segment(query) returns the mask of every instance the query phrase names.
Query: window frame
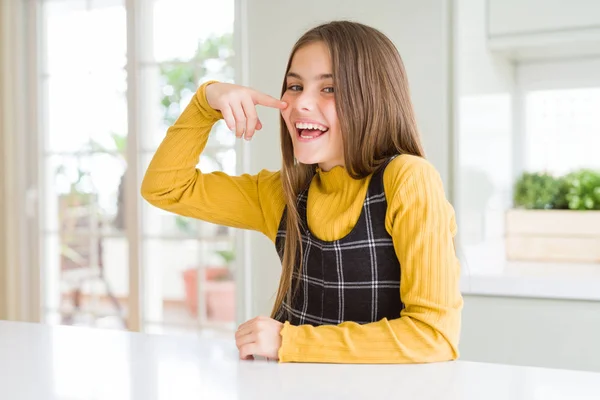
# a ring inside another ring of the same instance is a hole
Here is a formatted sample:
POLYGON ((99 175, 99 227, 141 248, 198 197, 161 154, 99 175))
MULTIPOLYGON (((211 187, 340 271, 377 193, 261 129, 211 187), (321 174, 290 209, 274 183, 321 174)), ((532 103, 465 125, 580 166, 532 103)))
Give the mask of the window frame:
POLYGON ((515 83, 513 117, 513 134, 512 138, 513 146, 513 179, 517 179, 525 170, 525 159, 527 152, 526 122, 526 96, 528 91, 543 90, 576 89, 581 88, 600 87, 600 76, 597 72, 600 68, 600 56, 586 56, 563 59, 553 59, 535 60, 520 62, 515 65, 515 83))
MULTIPOLYGON (((22 260, 11 268, 9 272, 22 274, 24 280, 19 293, 12 296, 14 301, 28 298, 27 320, 38 323, 44 319, 43 298, 44 271, 40 266, 45 235, 39 228, 44 217, 43 202, 44 197, 43 148, 44 122, 40 118, 44 109, 40 77, 45 60, 42 51, 41 33, 44 29, 41 13, 42 0, 19 0, 23 10, 23 19, 27 28, 26 37, 27 43, 25 60, 27 89, 27 124, 24 128, 26 140, 19 144, 20 151, 32 149, 24 167, 28 178, 18 193, 26 200, 21 215, 25 216, 25 210, 31 210, 25 234, 18 238, 21 246, 27 245, 27 254, 22 254, 22 260)), ((144 324, 155 322, 144 320, 143 246, 146 238, 142 230, 142 199, 137 185, 144 173, 141 167, 144 158, 148 153, 142 146, 140 127, 141 117, 144 113, 140 106, 141 71, 148 63, 143 61, 142 51, 149 47, 142 32, 148 28, 148 9, 141 6, 150 0, 122 0, 126 10, 127 60, 125 68, 127 75, 127 112, 128 118, 127 153, 128 167, 126 171, 126 181, 137 183, 126 187, 126 228, 125 236, 129 245, 128 261, 129 286, 127 324, 130 331, 144 332, 144 324)), ((240 255, 235 262, 236 306, 236 324, 249 319, 251 309, 250 294, 251 287, 248 240, 247 233, 235 231, 234 244, 240 255)), ((246 0, 234 0, 234 80, 240 84, 246 84, 248 78, 247 47, 243 41, 246 28, 246 0)), ((236 153, 236 173, 249 169, 249 154, 247 144, 237 141, 233 148, 236 153)), ((199 329, 210 328, 210 324, 198 324, 199 329)), ((25 105, 23 100, 22 105, 24 115, 25 105)))

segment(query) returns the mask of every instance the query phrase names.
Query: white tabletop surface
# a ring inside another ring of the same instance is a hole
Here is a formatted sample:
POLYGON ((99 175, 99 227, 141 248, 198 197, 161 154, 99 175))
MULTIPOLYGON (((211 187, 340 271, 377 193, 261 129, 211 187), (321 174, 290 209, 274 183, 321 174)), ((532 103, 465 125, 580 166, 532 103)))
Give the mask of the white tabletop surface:
POLYGON ((323 364, 281 364, 263 361, 240 361, 233 341, 151 335, 75 327, 60 327, 0 321, 0 398, 8 400, 93 400, 114 400, 259 399, 263 400, 326 399, 378 399, 513 400, 600 399, 600 374, 584 372, 474 363, 461 361, 423 365, 345 365, 323 364))

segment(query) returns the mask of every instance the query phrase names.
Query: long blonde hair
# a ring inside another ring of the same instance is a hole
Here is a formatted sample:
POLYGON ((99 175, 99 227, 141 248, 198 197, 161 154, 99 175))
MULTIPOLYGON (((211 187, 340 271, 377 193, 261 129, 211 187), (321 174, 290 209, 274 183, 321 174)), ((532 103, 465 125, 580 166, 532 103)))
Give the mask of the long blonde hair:
MULTIPOLYGON (((335 21, 315 27, 304 34, 296 43, 292 49, 284 76, 289 72, 294 55, 301 47, 316 42, 322 42, 327 46, 331 59, 336 109, 343 140, 345 168, 353 179, 362 179, 370 175, 391 156, 399 154, 409 154, 424 157, 409 91, 409 87, 403 62, 394 44, 381 32, 373 28, 359 23, 346 21, 335 21)), ((302 267, 302 246, 297 199, 301 191, 308 186, 315 173, 315 165, 300 164, 295 161, 292 141, 285 122, 281 117, 281 146, 283 163, 281 177, 286 203, 286 232, 280 283, 272 313, 273 318, 278 313, 284 301, 290 305, 298 285, 292 286, 294 272, 299 273, 302 267)), ((282 96, 288 86, 284 78, 282 96)))

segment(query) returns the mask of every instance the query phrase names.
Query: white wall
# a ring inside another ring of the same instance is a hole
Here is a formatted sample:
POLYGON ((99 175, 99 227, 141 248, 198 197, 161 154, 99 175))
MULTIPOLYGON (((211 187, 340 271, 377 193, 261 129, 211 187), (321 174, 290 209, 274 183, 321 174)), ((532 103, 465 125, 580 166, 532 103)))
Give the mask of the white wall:
POLYGON ((568 1, 554 0, 481 0, 486 2, 489 13, 487 18, 489 46, 515 60, 530 60, 553 59, 565 57, 588 57, 592 55, 600 56, 600 2, 593 0, 572 0, 568 1))
POLYGON ((516 80, 521 90, 546 90, 600 87, 600 56, 592 57, 579 57, 571 59, 567 59, 521 63, 516 67, 516 80))
POLYGON ((456 75, 455 90, 457 127, 456 132, 457 149, 456 170, 458 174, 455 183, 456 198, 454 203, 457 210, 460 240, 466 251, 471 246, 481 245, 489 241, 500 240, 503 234, 504 207, 508 201, 512 178, 512 153, 514 70, 513 64, 501 57, 491 54, 487 48, 486 31, 485 2, 480 0, 456 0, 455 37, 456 54, 455 58, 456 75))
POLYGON ((462 360, 557 368, 596 371, 600 373, 600 302, 595 302, 499 297, 465 296, 465 302, 461 340, 459 346, 462 360))
POLYGON ((489 30, 491 35, 510 35, 537 34, 545 32, 556 32, 581 29, 582 30, 600 26, 600 3, 596 0, 572 0, 568 1, 558 0, 486 0, 490 9, 489 30))
MULTIPOLYGON (((448 103, 449 95, 449 30, 450 2, 445 0, 398 1, 390 0, 357 1, 337 0, 324 1, 308 0, 300 3, 293 1, 248 0, 246 21, 249 70, 248 85, 274 96, 279 96, 287 58, 294 43, 304 31, 322 22, 334 19, 350 19, 370 25, 383 31, 397 45, 406 66, 418 120, 428 157, 438 169, 448 189, 450 156, 449 119, 448 103)), ((253 314, 268 313, 271 307, 279 278, 280 264, 271 242, 258 234, 250 233, 252 281, 253 314)), ((277 169, 281 166, 278 130, 278 115, 276 111, 262 110, 260 114, 264 127, 249 146, 250 158, 250 172, 254 173, 263 168, 277 169)))

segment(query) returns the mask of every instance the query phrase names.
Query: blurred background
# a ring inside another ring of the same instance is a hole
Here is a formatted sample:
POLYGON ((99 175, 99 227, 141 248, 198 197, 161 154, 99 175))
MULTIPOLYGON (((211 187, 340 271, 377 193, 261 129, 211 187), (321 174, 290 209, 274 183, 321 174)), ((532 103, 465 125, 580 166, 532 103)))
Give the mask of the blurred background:
MULTIPOLYGON (((289 52, 296 39, 311 26, 333 19, 349 19, 372 25, 390 36, 404 59, 427 156, 440 172, 459 223, 458 251, 463 265, 462 291, 465 297, 461 351, 464 360, 600 371, 600 140, 600 2, 592 0, 375 0, 367 1, 170 0, 0 0, 0 319, 177 335, 230 336, 238 324, 257 315, 270 313, 281 269, 273 244, 265 237, 170 214, 146 204, 139 195, 141 179, 155 149, 201 83, 213 79, 247 85, 278 97, 289 52)), ((250 144, 239 141, 219 122, 198 165, 204 172, 222 170, 232 174, 280 168, 280 158, 277 111, 262 109, 258 111, 265 128, 250 144)))

